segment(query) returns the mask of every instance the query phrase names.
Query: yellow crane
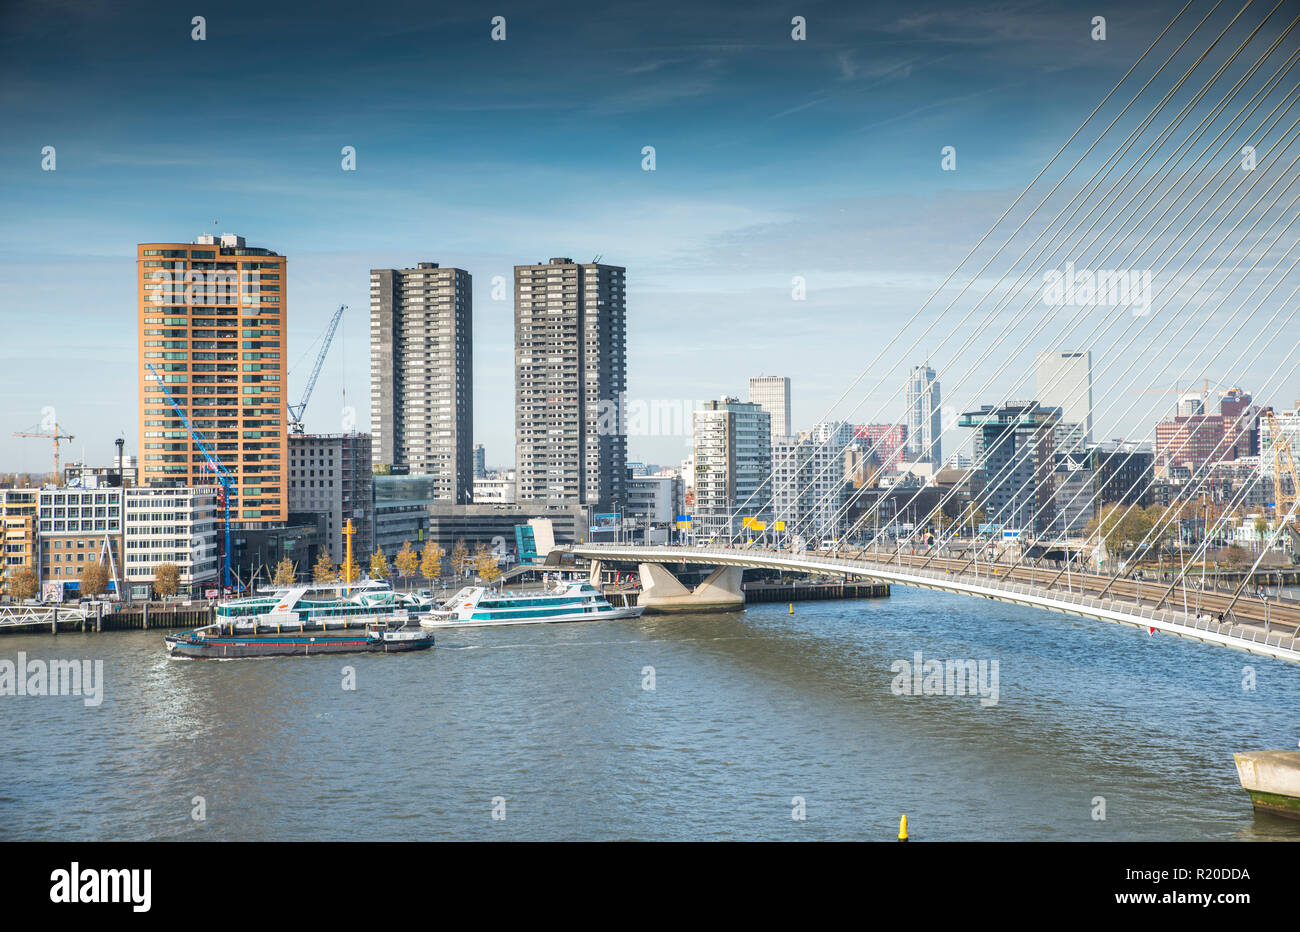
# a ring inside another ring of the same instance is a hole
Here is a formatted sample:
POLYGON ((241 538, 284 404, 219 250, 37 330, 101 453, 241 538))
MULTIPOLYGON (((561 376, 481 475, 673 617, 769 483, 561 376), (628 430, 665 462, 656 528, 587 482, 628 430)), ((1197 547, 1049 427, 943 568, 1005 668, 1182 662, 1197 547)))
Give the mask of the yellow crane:
POLYGON ((53 466, 55 481, 61 483, 59 441, 70 441, 74 439, 73 435, 63 433, 56 421, 53 431, 42 431, 36 430, 17 432, 13 433, 15 437, 52 439, 53 447, 53 466))
POLYGON ((1280 427, 1272 409, 1266 408, 1261 414, 1261 420, 1268 426, 1273 458, 1273 472, 1275 507, 1275 516, 1280 523, 1295 505, 1300 486, 1295 461, 1290 448, 1290 444, 1280 427), (1286 479, 1290 480, 1288 489, 1286 479))

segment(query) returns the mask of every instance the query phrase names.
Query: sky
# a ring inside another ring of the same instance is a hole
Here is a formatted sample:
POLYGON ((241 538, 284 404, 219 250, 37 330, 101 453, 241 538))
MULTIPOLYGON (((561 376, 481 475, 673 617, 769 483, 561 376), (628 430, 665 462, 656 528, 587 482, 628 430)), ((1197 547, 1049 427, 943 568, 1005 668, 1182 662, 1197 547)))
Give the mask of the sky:
MULTIPOLYGON (((727 394, 744 398, 751 375, 789 375, 796 429, 829 417, 894 422, 903 416, 901 388, 909 366, 929 361, 944 385, 944 404, 959 409, 1024 396, 1038 349, 1093 349, 1095 394, 1124 397, 1097 418, 1099 436, 1132 436, 1148 431, 1173 397, 1137 393, 1128 363, 1101 366, 1098 361, 1142 358, 1140 388, 1171 389, 1180 376, 1271 386, 1267 376, 1287 351, 1277 340, 1212 367, 1185 354, 1213 340, 1198 318, 1173 352, 1153 341, 1191 313, 1164 307, 1151 320, 1116 314, 1095 336, 1038 312, 1017 325, 1009 311, 983 327, 963 315, 980 288, 1012 298, 998 275, 1015 265, 995 254, 986 270, 962 263, 980 240, 1184 4, 634 2, 596 7, 562 2, 476 4, 279 2, 188 9, 172 2, 0 2, 0 471, 46 469, 49 444, 10 436, 32 428, 50 406, 74 440, 64 457, 110 462, 116 435, 137 451, 135 245, 227 231, 288 257, 290 400, 298 401, 331 313, 349 305, 306 414, 309 431, 338 431, 353 407, 359 429, 368 427, 368 271, 430 261, 473 274, 475 442, 484 443, 489 465, 513 465, 513 289, 494 300, 493 278, 556 255, 626 266, 629 403, 682 404, 727 394), (975 283, 967 294, 942 285, 955 267, 975 283), (55 147, 56 171, 42 171, 42 149, 55 147), (341 169, 343 147, 356 149, 356 171, 341 169), (191 17, 204 13, 206 38, 196 41, 191 17), (493 41, 493 16, 505 16, 505 39, 493 41), (956 150, 956 170, 943 170, 943 147, 956 150), (1095 16, 1105 16, 1107 38, 1093 39, 1095 16), (806 22, 806 39, 793 39, 793 17, 806 22), (644 146, 654 146, 654 171, 644 170, 644 146)), ((629 437, 629 458, 673 465, 690 450, 680 425, 629 437)), ((1182 34, 1203 14, 1225 27, 1239 4, 1193 0, 1182 34)), ((1277 378, 1272 398, 1290 408, 1300 380, 1277 378)), ((1289 35, 1262 76, 1297 46, 1289 35)), ((1269 20, 1260 40, 1271 39, 1288 10, 1269 20)), ((1028 217, 1026 234, 1043 231, 1044 212, 1028 217)), ((1133 127, 1146 107, 1121 118, 1117 132, 1133 127)), ((1059 189, 1060 200, 1082 190, 1072 177, 1059 189)))

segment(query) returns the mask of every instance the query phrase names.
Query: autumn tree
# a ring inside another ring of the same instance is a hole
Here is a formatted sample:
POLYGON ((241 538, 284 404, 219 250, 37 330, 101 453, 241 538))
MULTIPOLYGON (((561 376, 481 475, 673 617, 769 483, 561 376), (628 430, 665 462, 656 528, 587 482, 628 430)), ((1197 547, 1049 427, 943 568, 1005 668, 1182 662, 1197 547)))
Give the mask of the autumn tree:
POLYGON ((346 558, 339 570, 339 577, 342 581, 349 582, 354 582, 360 580, 360 568, 354 555, 346 558))
POLYGON ((327 550, 322 548, 313 567, 313 579, 316 583, 323 584, 336 581, 338 577, 338 570, 327 550))
POLYGON ((31 567, 24 566, 12 572, 7 581, 7 588, 10 595, 15 599, 19 601, 35 597, 39 589, 39 583, 36 573, 31 567))
POLYGON ((458 538, 455 543, 451 555, 451 565, 454 572, 459 575, 464 573, 471 565, 472 561, 467 545, 464 538, 458 538))
POLYGON ((108 572, 103 563, 96 561, 85 563, 79 574, 79 587, 81 595, 90 598, 95 598, 102 594, 108 587, 109 579, 108 572))
POLYGON ((285 586, 292 585, 296 580, 296 565, 285 556, 276 566, 272 582, 274 585, 285 586))
POLYGON ((420 559, 419 569, 421 574, 429 580, 440 578, 442 574, 442 562, 445 556, 443 549, 434 540, 430 540, 425 543, 420 559))
POLYGON ((180 571, 178 566, 173 563, 161 563, 154 568, 154 578, 153 589, 160 596, 165 597, 175 595, 179 589, 180 571))
POLYGON ((1098 534, 1104 542, 1107 549, 1114 553, 1120 553, 1127 547, 1134 547, 1146 537, 1153 527, 1153 518, 1149 511, 1120 504, 1114 504, 1104 509, 1100 515, 1088 523, 1087 530, 1089 535, 1098 534))
POLYGON ((372 554, 370 565, 370 574, 372 579, 386 579, 389 575, 389 565, 381 547, 372 554))
POLYGON ((416 554, 409 540, 404 542, 400 551, 394 558, 393 562, 397 572, 403 577, 409 577, 417 571, 421 558, 416 554))
POLYGON ((501 578, 502 574, 495 557, 484 544, 480 543, 475 549, 474 560, 474 568, 476 573, 486 584, 491 585, 501 578))

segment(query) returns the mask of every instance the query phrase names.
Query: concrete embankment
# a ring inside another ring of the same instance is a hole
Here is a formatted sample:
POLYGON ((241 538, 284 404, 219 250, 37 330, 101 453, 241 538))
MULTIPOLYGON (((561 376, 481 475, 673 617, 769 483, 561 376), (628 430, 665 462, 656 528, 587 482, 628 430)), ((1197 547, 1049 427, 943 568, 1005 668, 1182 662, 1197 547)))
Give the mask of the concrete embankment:
POLYGON ((1259 751, 1234 753, 1234 758, 1242 787, 1246 789, 1256 810, 1300 820, 1300 751, 1284 750, 1259 751))

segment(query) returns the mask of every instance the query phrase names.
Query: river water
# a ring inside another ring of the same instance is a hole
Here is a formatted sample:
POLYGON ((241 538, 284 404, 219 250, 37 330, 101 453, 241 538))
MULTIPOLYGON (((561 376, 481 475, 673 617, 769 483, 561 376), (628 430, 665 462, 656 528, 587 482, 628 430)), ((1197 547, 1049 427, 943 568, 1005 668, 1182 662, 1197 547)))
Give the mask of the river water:
POLYGON ((997 603, 895 587, 889 599, 751 607, 747 612, 524 628, 479 629, 440 634, 436 649, 412 654, 212 661, 169 660, 158 632, 4 636, 0 659, 103 659, 104 701, 94 708, 77 696, 0 696, 0 838, 79 840, 798 839, 891 840, 903 813, 916 840, 1300 840, 1300 823, 1254 814, 1234 771, 1232 751, 1296 747, 1300 732, 1300 670, 1289 664, 1164 636, 997 603), (922 659, 986 661, 986 687, 997 662, 997 695, 910 695, 897 695, 894 663, 922 659), (345 667, 354 668, 355 689, 345 689, 345 667))

